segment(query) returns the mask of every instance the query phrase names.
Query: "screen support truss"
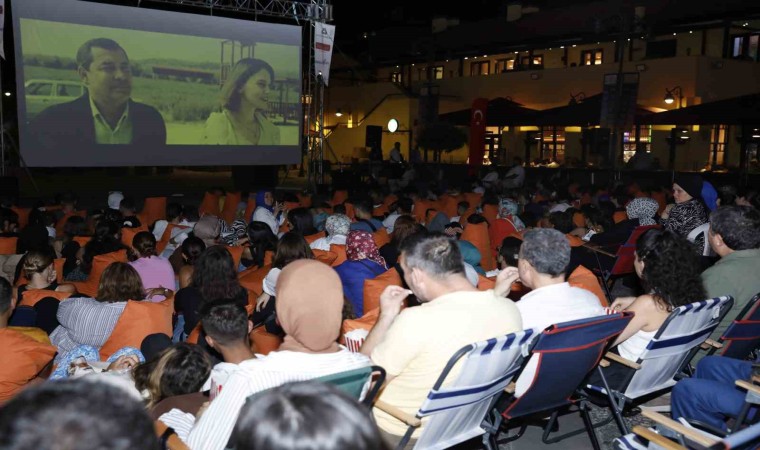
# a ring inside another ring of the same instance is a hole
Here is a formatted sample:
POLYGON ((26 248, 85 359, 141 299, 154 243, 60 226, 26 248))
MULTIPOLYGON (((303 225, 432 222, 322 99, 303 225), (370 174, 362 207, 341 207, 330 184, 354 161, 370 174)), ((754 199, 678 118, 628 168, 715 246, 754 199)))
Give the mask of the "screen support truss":
POLYGON ((299 26, 308 26, 308 36, 305 44, 308 45, 308 62, 301 68, 304 72, 304 83, 302 93, 302 104, 305 123, 302 144, 306 150, 301 152, 308 158, 308 177, 310 185, 315 188, 324 182, 324 146, 325 142, 324 123, 324 85, 321 75, 314 71, 314 30, 316 22, 325 23, 333 21, 333 8, 327 0, 294 1, 289 0, 137 0, 137 7, 148 7, 152 4, 173 4, 185 9, 198 8, 208 10, 210 15, 215 11, 233 12, 252 17, 255 21, 261 16, 295 21, 299 26))

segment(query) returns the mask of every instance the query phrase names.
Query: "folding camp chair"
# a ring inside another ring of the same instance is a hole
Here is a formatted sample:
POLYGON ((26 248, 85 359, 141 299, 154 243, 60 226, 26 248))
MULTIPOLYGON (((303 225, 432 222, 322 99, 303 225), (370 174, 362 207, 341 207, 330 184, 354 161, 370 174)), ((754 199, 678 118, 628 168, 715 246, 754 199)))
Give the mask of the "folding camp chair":
POLYGON ((656 392, 670 388, 681 378, 685 376, 684 369, 717 326, 724 308, 729 310, 734 302, 731 296, 725 296, 697 302, 681 306, 672 311, 638 360, 633 362, 616 355, 609 359, 611 363, 628 365, 632 370, 620 382, 618 386, 609 386, 601 366, 597 369, 601 376, 601 385, 588 385, 588 393, 600 393, 606 397, 606 401, 622 434, 626 434, 630 432, 622 417, 622 412, 627 404, 631 404, 635 400, 656 392))
MULTIPOLYGON (((624 312, 556 324, 546 328, 530 346, 530 359, 518 378, 515 393, 505 394, 492 411, 487 431, 494 434, 514 420, 540 414, 551 413, 551 418, 544 428, 542 439, 544 443, 554 443, 570 436, 582 433, 586 429, 594 449, 598 450, 599 446, 589 414, 587 400, 577 395, 587 376, 598 364, 606 350, 632 319, 633 313, 624 312), (583 429, 550 438, 549 436, 557 421, 560 410, 577 403, 584 423, 583 429)), ((522 436, 528 425, 522 424, 518 433, 499 440, 499 443, 515 440, 522 436)))
POLYGON ((597 276, 601 278, 601 283, 611 304, 613 300, 611 293, 612 286, 611 285, 617 278, 634 273, 634 264, 636 244, 639 237, 645 232, 651 229, 660 228, 657 224, 647 226, 639 226, 635 228, 625 243, 619 247, 614 255, 609 254, 594 247, 588 245, 584 247, 594 252, 597 259, 598 266, 594 271, 597 276), (609 256, 614 256, 614 261, 611 267, 607 268, 600 260, 599 253, 609 256))
POLYGON ((654 429, 641 426, 635 426, 632 433, 620 437, 613 441, 613 448, 617 450, 647 450, 654 449, 677 450, 687 450, 696 449, 700 450, 757 449, 760 442, 760 422, 723 437, 716 436, 697 430, 682 422, 673 420, 661 414, 651 411, 646 411, 642 413, 649 419, 655 422, 658 430, 664 431, 666 429, 670 439, 654 429))
POLYGON ((316 381, 332 384, 350 396, 361 401, 363 405, 371 408, 379 391, 385 380, 386 374, 385 370, 379 366, 370 366, 329 375, 317 378, 316 381), (369 379, 371 381, 371 385, 368 390, 364 390, 369 379), (362 394, 366 392, 362 400, 362 394))
POLYGON ((744 360, 749 358, 752 353, 760 347, 760 292, 753 297, 737 315, 734 320, 719 339, 718 345, 709 346, 709 354, 713 354, 719 347, 721 356, 744 360))
POLYGON ((414 417, 378 399, 374 406, 404 422, 408 425, 407 431, 397 448, 404 448, 423 417, 429 417, 415 445, 415 450, 444 449, 483 434, 483 444, 490 450, 498 448, 493 441, 493 436, 484 429, 484 419, 494 402, 498 398, 520 368, 523 360, 522 348, 535 334, 534 330, 529 329, 465 346, 452 356, 417 413, 414 417), (458 364, 460 368, 458 375, 452 375, 453 367, 458 364), (447 382, 447 378, 452 378, 451 382, 447 382))

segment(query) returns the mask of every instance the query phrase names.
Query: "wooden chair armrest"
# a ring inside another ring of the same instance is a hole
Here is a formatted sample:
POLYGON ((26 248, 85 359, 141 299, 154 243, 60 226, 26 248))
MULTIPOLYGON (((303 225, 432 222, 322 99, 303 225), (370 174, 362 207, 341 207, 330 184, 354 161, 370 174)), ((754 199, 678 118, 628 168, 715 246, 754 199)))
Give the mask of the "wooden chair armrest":
POLYGON ((711 339, 706 339, 700 346, 703 350, 707 350, 711 347, 712 347, 716 349, 721 349, 723 346, 723 344, 718 342, 711 339))
POLYGON ((752 378, 753 383, 757 383, 760 384, 760 375, 753 375, 752 378))
POLYGON ((609 367, 611 363, 607 360, 606 359, 602 359, 601 361, 600 359, 599 366, 602 366, 600 367, 605 368, 609 367))
POLYGON ((605 353, 605 358, 626 366, 633 369, 638 370, 642 367, 639 364, 629 360, 617 354, 610 352, 605 353))
POLYGON ((751 382, 744 380, 738 380, 734 383, 739 387, 753 393, 757 395, 760 395, 760 386, 751 383, 751 382))
POLYGON ((648 428, 638 425, 634 426, 632 431, 639 436, 667 450, 688 450, 683 447, 677 443, 653 431, 648 428))
POLYGON ((376 400, 374 405, 375 407, 401 421, 407 425, 417 428, 421 425, 421 420, 403 411, 397 407, 390 405, 380 400, 376 400))
POLYGON ((672 419, 654 411, 642 409, 642 415, 658 424, 668 428, 673 431, 682 435, 687 439, 705 447, 709 447, 713 445, 718 441, 708 437, 698 431, 688 427, 672 419))
POLYGON ((516 387, 516 383, 514 382, 510 382, 506 387, 504 390, 504 392, 510 394, 514 394, 516 387))

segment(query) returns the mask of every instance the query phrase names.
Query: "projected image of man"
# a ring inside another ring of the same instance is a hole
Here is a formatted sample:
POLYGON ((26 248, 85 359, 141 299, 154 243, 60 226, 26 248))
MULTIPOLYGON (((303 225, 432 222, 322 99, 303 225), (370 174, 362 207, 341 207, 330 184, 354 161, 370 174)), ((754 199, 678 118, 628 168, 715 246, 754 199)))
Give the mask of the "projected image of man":
POLYGON ((76 56, 78 67, 77 71, 82 83, 86 88, 85 94, 73 101, 49 107, 40 114, 31 124, 32 133, 45 147, 52 148, 78 144, 119 144, 164 145, 166 141, 166 128, 163 118, 154 107, 131 100, 132 88, 132 77, 130 63, 125 50, 116 42, 110 39, 99 38, 87 41, 79 49, 76 56))

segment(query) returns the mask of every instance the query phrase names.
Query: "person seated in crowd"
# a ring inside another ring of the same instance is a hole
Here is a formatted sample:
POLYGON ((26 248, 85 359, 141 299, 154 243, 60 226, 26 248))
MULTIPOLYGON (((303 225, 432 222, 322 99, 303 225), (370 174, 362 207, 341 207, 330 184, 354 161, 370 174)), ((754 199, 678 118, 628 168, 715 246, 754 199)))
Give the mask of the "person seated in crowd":
MULTIPOLYGON (((132 251, 128 254, 131 261, 129 264, 137 271, 142 281, 145 292, 154 288, 167 288, 172 290, 176 289, 174 272, 171 265, 168 260, 158 257, 156 247, 157 243, 155 238, 152 233, 145 231, 137 233, 134 237, 132 243, 132 251)), ((148 299, 152 301, 161 301, 164 299, 161 295, 157 295, 148 299)))
POLYGON ((269 389, 290 381, 301 381, 369 366, 371 361, 362 354, 352 353, 337 343, 342 321, 343 292, 339 277, 332 268, 318 261, 302 259, 287 265, 280 274, 277 285, 276 313, 279 321, 286 334, 284 341, 278 350, 260 358, 250 359, 239 364, 239 368, 230 375, 224 387, 193 427, 186 443, 193 449, 220 450, 225 448, 246 398, 255 393, 269 389))
POLYGON ((153 424, 140 400, 131 397, 119 388, 110 385, 98 377, 85 377, 78 379, 48 383, 28 389, 6 404, 0 417, 0 432, 3 450, 65 450, 73 448, 80 450, 125 450, 132 449, 159 450, 159 445, 153 424))
POLYGON ((388 268, 384 259, 380 255, 372 236, 368 231, 351 231, 346 242, 346 250, 347 260, 334 268, 339 275, 343 288, 344 295, 351 304, 355 317, 362 317, 364 313, 363 303, 364 299, 363 289, 365 280, 374 278, 385 272, 388 268))
POLYGON ((305 239, 299 233, 293 232, 288 232, 278 241, 276 252, 273 259, 272 267, 267 274, 262 283, 262 293, 257 299, 255 308, 256 314, 254 319, 254 323, 259 324, 261 320, 269 316, 274 312, 275 308, 274 302, 269 301, 276 297, 276 288, 280 274, 283 268, 294 261, 302 259, 314 259, 314 255, 305 239))
POLYGON ((182 314, 185 322, 184 327, 185 333, 189 335, 199 322, 198 313, 208 302, 231 299, 242 306, 248 305, 248 295, 246 289, 240 285, 234 265, 232 257, 227 249, 221 246, 212 246, 204 251, 195 263, 191 282, 189 286, 178 291, 176 295, 175 304, 176 312, 182 314))
MULTIPOLYGON (((157 241, 161 240, 165 231, 169 224, 186 226, 190 226, 190 223, 186 221, 183 214, 184 210, 183 206, 179 203, 175 202, 169 202, 166 206, 166 219, 158 219, 153 225, 153 229, 152 231, 157 241)), ((175 229, 178 234, 182 229, 175 229)), ((173 232, 171 238, 175 237, 173 232)))
POLYGON ((383 221, 383 225, 390 235, 394 230, 395 221, 402 215, 412 215, 413 203, 411 199, 405 197, 401 197, 390 206, 390 213, 383 221))
POLYGON ((312 450, 341 450, 350 448, 357 450, 385 450, 377 425, 366 417, 366 410, 355 400, 349 397, 339 389, 329 384, 309 381, 294 383, 287 383, 251 397, 242 408, 232 436, 231 443, 236 450, 276 449, 281 450, 299 450, 307 446, 312 450))
MULTIPOLYGON (((465 275, 468 280, 473 286, 477 286, 479 278, 479 274, 485 275, 486 273, 481 265, 482 256, 480 250, 473 244, 466 240, 460 239, 464 231, 460 223, 452 222, 447 224, 444 230, 444 234, 456 240, 457 245, 462 256, 465 270, 465 275)), ((475 221, 485 220, 481 215, 475 214, 473 216, 475 221)))
POLYGON ((79 262, 76 268, 69 273, 65 280, 68 281, 86 281, 92 268, 93 260, 95 256, 118 251, 126 248, 121 241, 121 229, 117 223, 105 219, 100 221, 96 225, 94 235, 77 256, 79 262))
POLYGON ((461 201, 457 203, 457 215, 451 218, 450 217, 450 222, 457 222, 461 223, 462 219, 462 218, 466 213, 469 210, 470 206, 469 202, 465 201, 461 201))
MULTIPOLYGON (((51 248, 44 250, 36 250, 28 252, 24 257, 22 271, 27 283, 19 286, 15 295, 15 300, 20 304, 26 291, 43 290, 74 294, 78 292, 73 284, 58 284, 56 271, 54 265, 54 254, 51 248)), ((59 325, 56 317, 60 300, 49 296, 37 302, 33 307, 36 314, 36 320, 34 326, 42 329, 49 334, 59 325)))
POLYGON ((322 238, 317 239, 310 244, 310 249, 318 250, 329 251, 331 245, 345 245, 347 236, 350 231, 351 222, 349 217, 344 214, 339 214, 337 213, 330 216, 326 219, 325 228, 326 236, 322 238))
POLYGON ((63 269, 63 276, 64 278, 77 267, 78 261, 77 256, 82 247, 74 238, 80 236, 86 236, 88 233, 86 220, 79 216, 75 215, 67 218, 64 224, 62 235, 58 237, 54 243, 54 247, 57 255, 61 258, 65 258, 63 269))
POLYGON ((200 392, 211 372, 212 361, 208 353, 199 346, 183 342, 169 346, 151 359, 135 367, 132 373, 136 389, 147 394, 146 406, 150 412, 160 403, 173 397, 200 392))
POLYGON ((726 314, 712 335, 713 339, 720 337, 739 311, 743 309, 755 294, 760 293, 760 278, 757 271, 760 266, 760 213, 757 209, 747 206, 723 206, 710 213, 710 227, 707 237, 710 246, 720 258, 714 265, 703 272, 701 277, 708 299, 729 294, 734 298, 733 313, 726 314))
MULTIPOLYGON (((412 415, 417 411, 448 361, 457 350, 470 343, 521 330, 522 322, 515 304, 510 300, 496 297, 493 290, 480 292, 466 279, 462 257, 458 247, 452 239, 442 235, 415 234, 407 238, 402 245, 400 260, 405 282, 411 290, 398 286, 388 286, 380 297, 380 316, 361 348, 361 353, 370 356, 373 362, 387 370, 386 385, 379 399, 412 415), (401 311, 403 302, 412 292, 423 305, 401 311)), ((397 443, 407 430, 406 425, 382 411, 374 410, 374 414, 382 433, 389 444, 397 443)), ((419 436, 421 428, 412 436, 419 436)), ((512 281, 499 279, 499 283, 512 281)))
MULTIPOLYGON (((673 196, 676 203, 668 205, 661 215, 664 228, 673 231, 683 237, 687 237, 692 230, 708 221, 707 212, 701 197, 703 181, 698 174, 676 174, 673 186, 673 196)), ((695 253, 701 254, 704 244, 704 238, 700 234, 693 243, 695 253)))
POLYGON ((362 199, 354 202, 354 209, 356 221, 350 225, 350 231, 365 231, 371 233, 373 233, 379 230, 383 227, 383 223, 372 216, 372 205, 370 200, 366 199, 362 199))
POLYGON ((760 192, 757 188, 744 187, 737 190, 735 202, 737 206, 750 206, 760 210, 760 192))
POLYGON ((274 253, 277 243, 277 236, 273 233, 268 225, 262 222, 251 222, 247 228, 248 246, 243 254, 243 258, 250 261, 250 265, 261 267, 264 265, 267 252, 274 253))
POLYGON ((419 231, 423 226, 417 223, 413 217, 409 215, 402 215, 397 218, 394 225, 393 231, 390 235, 390 241, 379 249, 380 256, 384 259, 389 268, 397 264, 401 244, 406 237, 419 231))
POLYGON ((516 237, 506 237, 501 243, 498 249, 497 256, 497 263, 498 267, 497 272, 505 269, 509 267, 517 267, 518 263, 520 248, 523 241, 516 237))
POLYGON ((142 225, 137 215, 137 209, 135 199, 132 197, 124 197, 120 203, 119 211, 123 218, 122 227, 131 228, 140 228, 142 225))
MULTIPOLYGON (((693 377, 680 379, 671 391, 671 411, 670 416, 674 419, 684 419, 703 423, 723 431, 727 429, 727 420, 731 418, 737 418, 746 403, 747 392, 739 388, 735 384, 737 380, 749 380, 754 376, 760 375, 760 370, 756 367, 760 361, 758 357, 754 362, 718 356, 709 356, 700 360, 697 364, 693 377)), ((759 414, 756 406, 749 409, 748 419, 752 420, 759 414)))
POLYGON ((494 289, 498 296, 508 296, 512 282, 518 280, 532 291, 524 295, 517 304, 524 328, 536 328, 541 330, 552 324, 591 317, 605 314, 604 309, 595 294, 583 289, 571 286, 565 281, 566 269, 570 261, 570 246, 565 236, 558 230, 539 228, 526 231, 520 248, 517 268, 509 267, 499 274, 499 278, 505 277, 511 281, 500 286, 506 290, 494 289))
POLYGON ((505 189, 513 189, 522 187, 525 179, 525 170, 523 166, 523 160, 519 157, 514 157, 512 166, 507 172, 504 177, 502 184, 505 189))
POLYGON ((237 369, 240 363, 255 357, 250 344, 249 334, 254 326, 249 319, 245 308, 230 301, 222 301, 206 305, 200 315, 206 341, 208 345, 222 355, 223 361, 214 366, 208 379, 204 386, 204 391, 215 388, 216 392, 212 395, 218 394, 230 374, 237 369))
POLYGON ((507 237, 515 233, 522 232, 526 227, 518 215, 519 209, 519 205, 515 200, 507 198, 503 198, 499 200, 497 218, 489 226, 489 238, 494 252, 500 243, 507 237))
MULTIPOLYGON (((647 231, 639 237, 636 244, 634 268, 644 288, 644 294, 637 297, 616 298, 611 307, 617 311, 631 311, 635 313, 633 318, 615 341, 613 351, 627 359, 636 362, 671 312, 677 307, 706 299, 706 295, 700 279, 700 266, 698 257, 692 250, 689 242, 671 231, 653 229, 647 231)), ((626 366, 615 364, 603 369, 608 382, 612 385, 618 385, 630 371, 626 366)))
POLYGON ((278 234, 279 228, 286 220, 287 212, 283 203, 275 201, 272 191, 266 190, 262 190, 257 193, 256 198, 256 207, 250 221, 256 221, 266 223, 270 228, 274 234, 278 234))
POLYGON ((51 342, 55 345, 59 352, 57 360, 79 345, 87 345, 100 349, 107 341, 127 305, 128 300, 142 300, 157 294, 168 297, 173 295, 173 290, 162 288, 151 289, 146 292, 143 288, 142 281, 136 270, 127 263, 119 262, 113 262, 106 267, 101 276, 96 298, 70 298, 60 303, 57 313, 57 319, 60 324, 50 335, 51 342))
POLYGON ((299 207, 288 211, 286 224, 288 224, 290 231, 294 231, 299 233, 303 236, 309 236, 317 233, 317 230, 314 225, 313 217, 307 208, 299 207))
POLYGON ((191 236, 184 240, 180 248, 182 261, 182 265, 178 274, 178 286, 180 289, 188 287, 192 282, 195 263, 206 248, 204 242, 200 239, 194 236, 191 236))
POLYGON ((45 212, 38 209, 33 209, 29 215, 27 225, 19 232, 16 251, 17 254, 24 254, 32 250, 44 250, 51 246, 49 235, 47 229, 47 221, 45 212))
POLYGON ((56 348, 49 343, 41 342, 25 333, 23 329, 9 326, 9 320, 16 306, 16 301, 12 296, 12 287, 6 279, 0 277, 0 345, 4 349, 0 354, 0 407, 28 385, 37 383, 44 380, 48 375, 52 367, 51 363, 56 353, 56 348))
MULTIPOLYGON (((221 236, 223 220, 214 215, 205 215, 196 222, 188 236, 193 236, 202 240, 206 248, 208 248, 219 245, 221 236)), ((180 247, 174 250, 172 255, 168 258, 175 273, 178 274, 180 270, 184 265, 182 254, 182 248, 180 247)))

